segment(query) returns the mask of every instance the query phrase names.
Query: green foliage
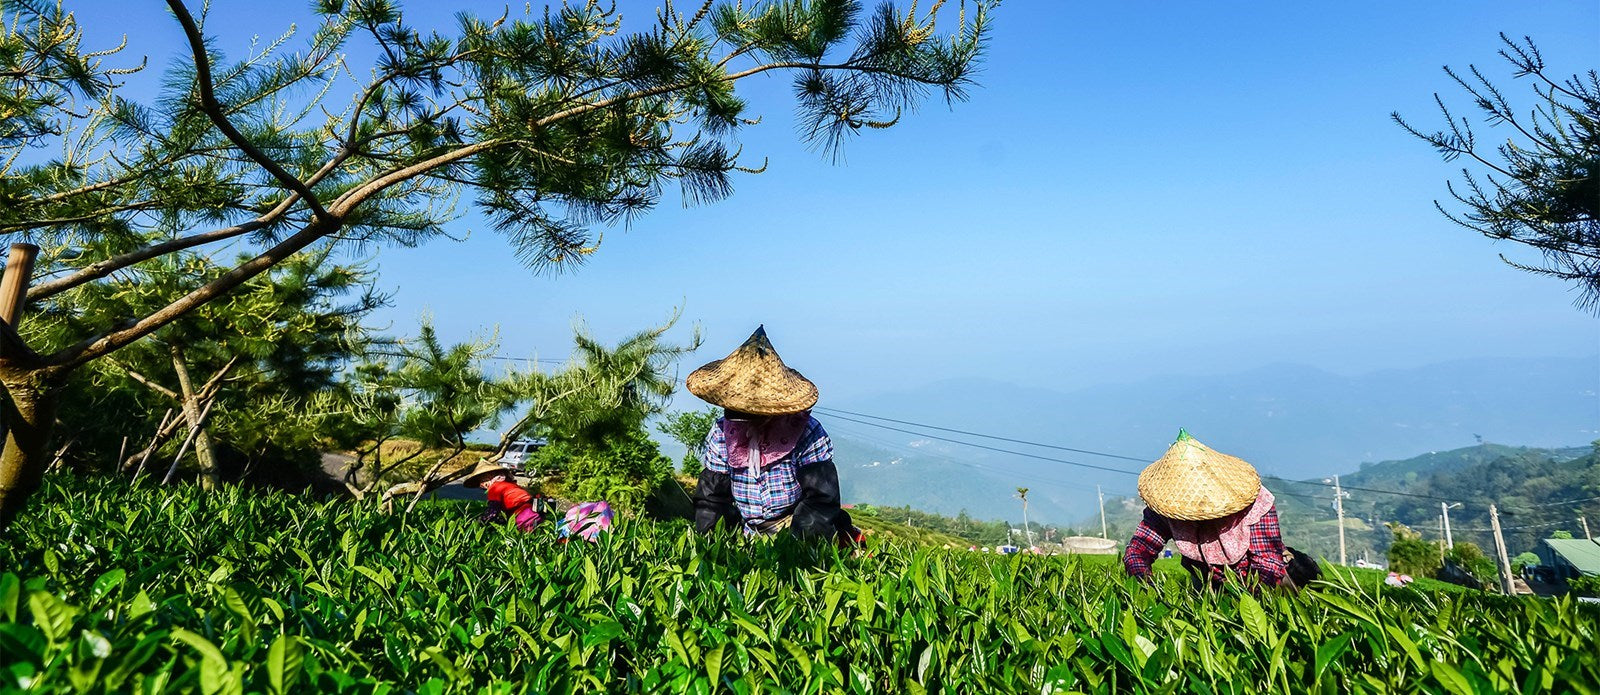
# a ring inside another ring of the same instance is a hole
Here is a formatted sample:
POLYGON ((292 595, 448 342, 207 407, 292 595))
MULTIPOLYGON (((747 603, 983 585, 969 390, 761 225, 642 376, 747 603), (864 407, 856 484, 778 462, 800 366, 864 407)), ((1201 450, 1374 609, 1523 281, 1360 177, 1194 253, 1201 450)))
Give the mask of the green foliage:
MULTIPOLYGON (((251 471, 269 479, 304 483, 306 471, 320 471, 316 454, 320 428, 310 404, 334 384, 336 373, 363 348, 368 338, 360 323, 385 301, 373 288, 373 275, 363 266, 334 263, 326 249, 294 256, 242 286, 236 293, 195 310, 107 360, 75 373, 67 383, 59 420, 61 435, 75 443, 71 459, 82 468, 114 468, 122 437, 131 435, 135 451, 155 430, 164 411, 191 403, 196 414, 214 403, 203 430, 207 438, 242 461, 232 472, 251 471)), ((164 262, 123 273, 110 281, 87 287, 47 306, 23 325, 25 339, 40 349, 57 348, 85 329, 110 326, 163 304, 167 295, 193 290, 221 275, 225 268, 198 255, 179 264, 164 262)), ((162 452, 170 457, 184 438, 187 425, 166 438, 162 452)), ((197 444, 193 451, 206 458, 212 453, 197 444)))
POLYGON ((103 59, 120 51, 121 46, 102 51, 85 52, 81 47, 83 33, 74 16, 58 5, 35 0, 24 2, 6 2, 2 8, 9 19, 0 30, 0 74, 5 80, 0 90, 0 157, 11 159, 20 150, 37 144, 45 138, 60 135, 84 105, 101 99, 116 86, 117 78, 131 71, 103 67, 103 59))
POLYGON ((680 470, 684 475, 697 478, 703 467, 702 458, 709 433, 722 414, 718 408, 708 408, 697 411, 684 411, 671 414, 656 426, 658 430, 684 446, 686 451, 680 465, 680 470))
POLYGON ((359 495, 372 490, 392 475, 434 483, 445 464, 472 446, 466 439, 476 429, 493 426, 519 402, 511 378, 488 372, 484 360, 497 349, 494 340, 476 339, 452 345, 442 344, 430 319, 423 319, 416 337, 372 346, 364 361, 350 368, 336 389, 317 404, 326 420, 322 429, 333 446, 352 451, 357 455, 346 471, 346 487, 359 495), (385 459, 386 443, 404 439, 418 444, 407 453, 385 459))
POLYGON ((561 470, 566 483, 565 495, 573 499, 586 501, 603 500, 624 511, 638 511, 643 509, 645 501, 658 487, 668 482, 672 472, 670 460, 661 455, 655 443, 641 427, 628 432, 615 434, 593 445, 583 440, 556 441, 535 454, 535 464, 541 470, 561 470))
MULTIPOLYGON (((1600 495, 1600 456, 1590 447, 1547 449, 1487 444, 1380 463, 1344 478, 1345 485, 1411 493, 1463 504, 1449 512, 1455 541, 1470 540, 1482 548, 1493 547, 1488 509, 1491 502, 1499 505, 1509 555, 1536 548, 1552 527, 1560 528, 1584 513, 1581 504, 1555 505, 1550 502, 1586 499, 1600 495)), ((1355 497, 1346 501, 1347 537, 1351 557, 1359 557, 1370 548, 1374 558, 1385 555, 1391 534, 1386 528, 1371 528, 1368 519, 1401 523, 1434 537, 1443 536, 1438 529, 1439 507, 1411 497, 1355 491, 1355 497)), ((1287 543, 1322 557, 1336 556, 1337 540, 1329 488, 1319 482, 1266 481, 1268 488, 1278 494, 1277 503, 1287 543)), ((1115 521, 1129 516, 1108 502, 1108 514, 1115 521)))
POLYGON ((1570 531, 1562 530, 1556 530, 1550 534, 1549 538, 1554 539, 1573 539, 1574 537, 1570 531))
POLYGON ((1445 554, 1445 561, 1454 564, 1469 573, 1476 579, 1486 585, 1491 585, 1498 580, 1499 570, 1495 562, 1474 543, 1464 541, 1460 541, 1455 543, 1453 548, 1448 549, 1445 554))
POLYGON ((1534 552, 1524 552, 1511 559, 1511 564, 1514 572, 1520 572, 1527 568, 1539 565, 1539 558, 1534 552))
POLYGON ((1392 531, 1393 539, 1388 551, 1388 565, 1392 571, 1415 576, 1434 576, 1441 564, 1439 543, 1421 540, 1421 535, 1401 524, 1393 523, 1389 525, 1392 531))
POLYGON ((675 364, 684 356, 698 349, 702 339, 697 325, 687 343, 679 345, 664 341, 664 334, 676 325, 679 316, 676 312, 665 323, 628 336, 611 348, 600 343, 581 322, 575 329, 573 359, 556 373, 526 373, 512 376, 507 387, 532 404, 524 420, 505 434, 509 438, 529 432, 555 440, 569 440, 594 448, 616 435, 626 436, 643 429, 646 419, 661 413, 676 388, 675 364))
POLYGON ((1192 592, 1181 572, 1161 569, 1152 588, 1127 580, 1111 558, 1004 557, 872 541, 862 557, 778 539, 694 536, 685 525, 625 521, 599 544, 556 544, 548 529, 529 534, 472 523, 473 505, 427 504, 411 515, 385 515, 366 506, 226 488, 207 497, 190 488, 142 490, 115 483, 59 478, 47 485, 0 546, 0 690, 26 686, 33 692, 665 692, 1307 692, 1358 690, 1407 693, 1587 690, 1600 683, 1596 610, 1571 599, 1536 600, 1382 587, 1381 574, 1332 571, 1330 584, 1300 595, 1192 592))
POLYGON ((1467 118, 1456 118, 1439 95, 1434 94, 1447 126, 1438 132, 1421 132, 1395 114, 1393 119, 1408 132, 1430 144, 1446 161, 1465 160, 1460 186, 1452 182, 1448 192, 1465 209, 1456 213, 1435 202, 1449 220, 1496 240, 1508 240, 1536 249, 1546 261, 1543 266, 1531 266, 1505 259, 1507 263, 1524 270, 1576 283, 1580 291, 1578 306, 1600 311, 1600 75, 1593 70, 1567 77, 1549 75, 1544 60, 1530 38, 1517 41, 1502 33, 1500 55, 1515 71, 1514 78, 1531 78, 1532 105, 1515 105, 1474 65, 1467 75, 1447 67, 1445 71, 1490 126, 1502 128, 1500 137, 1490 138, 1494 150, 1480 146, 1467 118))
POLYGON ((1578 596, 1593 597, 1600 597, 1600 577, 1584 576, 1572 578, 1568 580, 1568 585, 1570 592, 1578 596))

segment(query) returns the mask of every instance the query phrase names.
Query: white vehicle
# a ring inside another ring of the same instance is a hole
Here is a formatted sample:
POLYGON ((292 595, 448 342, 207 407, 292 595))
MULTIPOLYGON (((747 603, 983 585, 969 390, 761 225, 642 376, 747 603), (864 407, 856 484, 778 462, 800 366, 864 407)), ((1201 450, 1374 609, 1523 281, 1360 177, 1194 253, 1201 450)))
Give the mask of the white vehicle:
POLYGON ((546 440, 542 439, 520 440, 512 442, 503 455, 499 458, 498 463, 514 471, 521 471, 531 454, 546 446, 546 440))

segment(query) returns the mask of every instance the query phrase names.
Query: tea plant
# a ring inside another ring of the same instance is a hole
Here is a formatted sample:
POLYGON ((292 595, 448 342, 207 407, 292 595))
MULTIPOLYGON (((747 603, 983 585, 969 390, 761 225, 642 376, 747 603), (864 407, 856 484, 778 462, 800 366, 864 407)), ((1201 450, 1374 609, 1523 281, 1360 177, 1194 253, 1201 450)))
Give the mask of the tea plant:
POLYGON ((1148 587, 1128 580, 1110 563, 1048 557, 997 556, 876 541, 859 557, 779 540, 696 536, 682 523, 625 522, 598 544, 557 544, 549 532, 528 534, 472 524, 473 505, 425 504, 409 515, 385 515, 365 505, 244 490, 136 489, 114 482, 57 480, 49 484, 0 545, 0 669, 0 688, 42 692, 691 692, 695 693, 1148 692, 1598 692, 1597 612, 1572 600, 1511 599, 1474 593, 1432 593, 1340 581, 1303 594, 1196 593, 1175 573, 1148 587))

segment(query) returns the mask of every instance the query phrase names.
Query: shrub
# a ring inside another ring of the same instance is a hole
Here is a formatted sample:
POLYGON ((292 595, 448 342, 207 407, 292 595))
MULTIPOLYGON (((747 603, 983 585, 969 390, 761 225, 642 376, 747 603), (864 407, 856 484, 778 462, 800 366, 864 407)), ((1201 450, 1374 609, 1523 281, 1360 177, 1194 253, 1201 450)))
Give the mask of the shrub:
POLYGON ((1445 553, 1445 562, 1459 567, 1483 584, 1492 584, 1498 581, 1499 571, 1494 560, 1485 554, 1476 544, 1464 541, 1457 543, 1445 553))
POLYGON ((1534 552, 1524 552, 1511 559, 1511 564, 1514 572, 1521 572, 1530 567, 1539 565, 1539 558, 1534 552))
POLYGON ((662 455, 654 442, 640 427, 591 445, 577 441, 557 442, 541 451, 542 460, 554 459, 561 461, 560 469, 565 473, 565 494, 577 501, 605 500, 621 510, 638 512, 655 489, 670 478, 672 471, 671 461, 662 455))
POLYGON ((1440 549, 1437 543, 1423 541, 1418 533, 1401 524, 1389 524, 1393 534, 1393 540, 1388 551, 1388 561, 1390 569, 1396 572, 1416 576, 1434 576, 1441 566, 1440 549))

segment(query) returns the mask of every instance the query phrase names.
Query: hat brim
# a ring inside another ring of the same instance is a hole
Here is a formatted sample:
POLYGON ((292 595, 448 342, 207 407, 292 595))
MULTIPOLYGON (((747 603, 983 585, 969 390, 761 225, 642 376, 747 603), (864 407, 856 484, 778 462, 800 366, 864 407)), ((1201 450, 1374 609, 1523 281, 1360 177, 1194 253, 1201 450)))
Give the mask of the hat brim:
POLYGON ((1258 496, 1261 485, 1260 476, 1253 466, 1241 459, 1214 451, 1192 438, 1186 438, 1174 443, 1167 453, 1140 473, 1138 484, 1139 495, 1152 510, 1166 518, 1187 521, 1207 521, 1223 518, 1250 507, 1258 496))
POLYGON ((758 415, 785 415, 808 411, 818 402, 819 394, 816 385, 793 368, 783 367, 779 373, 758 374, 736 369, 725 358, 707 364, 691 373, 686 381, 687 389, 694 395, 712 404, 734 411, 758 415))
POLYGON ((496 466, 491 468, 473 473, 462 481, 463 486, 469 488, 481 488, 483 481, 496 475, 505 475, 508 479, 514 477, 515 473, 510 469, 503 466, 496 466))

